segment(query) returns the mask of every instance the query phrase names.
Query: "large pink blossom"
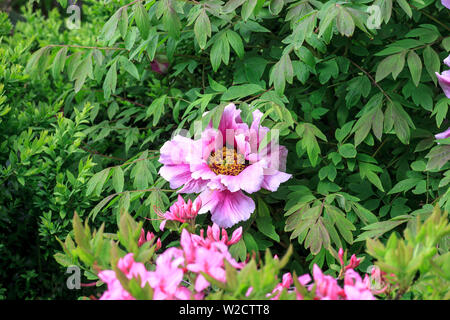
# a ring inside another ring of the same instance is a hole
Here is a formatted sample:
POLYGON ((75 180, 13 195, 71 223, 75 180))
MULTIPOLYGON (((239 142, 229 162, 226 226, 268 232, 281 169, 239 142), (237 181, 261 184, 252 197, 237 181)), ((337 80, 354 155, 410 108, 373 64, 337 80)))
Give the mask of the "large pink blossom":
MULTIPOLYGON (((437 71, 436 73, 439 83, 445 94, 447 98, 450 98, 450 70, 444 70, 440 75, 437 71)), ((444 61, 445 64, 450 67, 450 56, 448 56, 444 61)))
POLYGON ((287 149, 283 146, 279 146, 274 139, 264 147, 260 146, 269 129, 260 125, 263 114, 258 110, 253 111, 253 123, 249 126, 243 122, 240 116, 240 112, 233 103, 225 107, 217 130, 212 127, 212 122, 198 136, 195 140, 178 135, 163 145, 160 151, 160 161, 163 165, 159 172, 161 176, 170 182, 170 187, 174 189, 180 188, 179 193, 200 193, 202 205, 199 213, 211 212, 212 221, 221 227, 228 228, 241 221, 247 220, 255 209, 255 202, 243 192, 251 194, 258 191, 262 188, 272 191, 276 191, 280 184, 288 180, 292 176, 284 172, 287 158, 287 149))
POLYGON ((450 0, 441 0, 443 6, 444 6, 449 9, 450 9, 450 0))

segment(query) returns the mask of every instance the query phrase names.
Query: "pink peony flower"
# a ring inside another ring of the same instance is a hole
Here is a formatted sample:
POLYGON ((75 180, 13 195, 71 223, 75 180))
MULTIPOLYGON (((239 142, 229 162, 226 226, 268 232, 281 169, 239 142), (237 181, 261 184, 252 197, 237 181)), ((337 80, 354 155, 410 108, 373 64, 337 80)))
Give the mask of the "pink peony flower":
POLYGON ((168 70, 169 64, 170 63, 164 62, 159 61, 156 59, 151 62, 151 67, 152 71, 156 72, 160 74, 166 74, 168 70))
POLYGON ((441 0, 443 6, 444 6, 449 9, 450 9, 450 0, 441 0))
MULTIPOLYGON (((151 232, 147 232, 146 236, 145 233, 144 229, 142 229, 141 232, 140 237, 138 241, 138 247, 141 247, 144 243, 152 241, 156 236, 151 232)), ((162 245, 161 242, 160 238, 158 238, 156 242, 156 251, 160 249, 162 245)))
POLYGON ((170 208, 166 213, 157 212, 158 215, 164 219, 160 226, 160 230, 163 230, 167 221, 169 220, 176 221, 183 223, 190 222, 194 221, 196 217, 201 206, 201 199, 197 198, 193 204, 190 198, 186 204, 185 200, 178 194, 178 200, 170 208))
MULTIPOLYGON (((443 71, 440 75, 437 71, 436 73, 439 83, 445 94, 447 98, 450 98, 450 70, 445 70, 447 71, 443 71)), ((445 64, 450 67, 450 56, 448 56, 444 61, 445 64)), ((447 1, 447 3, 450 3, 450 1, 447 1)))
POLYGON ((225 107, 217 130, 212 128, 212 121, 200 135, 199 139, 194 140, 178 135, 163 145, 160 152, 160 161, 163 165, 159 172, 162 177, 169 181, 172 189, 182 188, 177 192, 184 193, 198 193, 203 205, 198 213, 211 212, 213 222, 221 227, 228 228, 241 221, 247 220, 255 209, 255 202, 243 192, 253 193, 263 188, 272 191, 276 191, 280 184, 288 180, 292 175, 283 172, 286 162, 287 150, 284 146, 280 146, 273 141, 259 151, 260 144, 270 129, 259 125, 263 114, 258 110, 253 111, 253 122, 250 127, 241 120, 240 112, 233 103, 225 107))
POLYGON ((441 133, 435 135, 435 138, 438 139, 445 139, 450 137, 450 126, 447 130, 441 133))

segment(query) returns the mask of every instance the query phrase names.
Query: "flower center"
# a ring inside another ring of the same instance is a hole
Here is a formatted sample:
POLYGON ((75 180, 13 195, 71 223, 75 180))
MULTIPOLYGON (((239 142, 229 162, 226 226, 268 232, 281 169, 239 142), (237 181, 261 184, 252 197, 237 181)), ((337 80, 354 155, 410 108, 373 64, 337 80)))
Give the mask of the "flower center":
POLYGON ((211 153, 211 154, 208 158, 207 162, 212 171, 218 175, 230 175, 235 176, 244 170, 247 166, 244 156, 236 151, 235 149, 231 149, 226 147, 221 148, 223 149, 211 153))

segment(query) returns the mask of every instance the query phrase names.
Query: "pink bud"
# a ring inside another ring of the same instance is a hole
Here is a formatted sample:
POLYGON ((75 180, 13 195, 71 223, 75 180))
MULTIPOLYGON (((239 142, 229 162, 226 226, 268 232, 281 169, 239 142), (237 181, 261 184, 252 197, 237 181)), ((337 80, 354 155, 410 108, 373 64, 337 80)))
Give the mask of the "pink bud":
POLYGON ((343 248, 340 248, 338 252, 339 259, 340 261, 340 263, 343 267, 344 263, 343 258, 344 252, 343 248))
POLYGON ((241 228, 243 227, 238 227, 233 233, 231 238, 227 243, 227 245, 231 245, 236 243, 239 242, 242 236, 243 229, 241 228))

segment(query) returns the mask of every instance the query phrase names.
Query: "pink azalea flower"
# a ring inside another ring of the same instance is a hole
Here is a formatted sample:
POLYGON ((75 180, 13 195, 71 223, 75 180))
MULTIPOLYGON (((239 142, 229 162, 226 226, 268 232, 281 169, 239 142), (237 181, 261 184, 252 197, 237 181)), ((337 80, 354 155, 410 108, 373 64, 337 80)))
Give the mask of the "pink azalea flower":
POLYGON ((227 245, 222 242, 217 242, 207 241, 203 238, 199 239, 192 235, 185 229, 183 229, 180 241, 183 250, 186 263, 186 270, 196 273, 198 273, 195 284, 195 291, 200 292, 209 286, 209 283, 200 272, 204 272, 216 279, 225 283, 226 278, 225 277, 224 260, 226 260, 234 267, 239 269, 243 267, 243 264, 236 262, 228 251, 227 245))
POLYGON ((323 274, 319 267, 314 263, 313 270, 313 276, 314 282, 316 286, 316 297, 321 300, 338 300, 346 295, 343 289, 339 287, 336 279, 328 275, 323 274))
POLYGON ((194 241, 203 246, 208 247, 211 243, 216 242, 221 242, 229 246, 239 242, 242 237, 242 227, 237 228, 232 234, 231 239, 228 238, 228 234, 224 228, 220 229, 218 225, 214 223, 212 227, 208 225, 207 232, 207 238, 204 237, 204 229, 200 230, 200 235, 192 235, 194 241))
MULTIPOLYGON (((272 292, 272 293, 267 294, 266 297, 269 297, 275 294, 276 295, 271 298, 271 300, 278 300, 280 296, 283 289, 285 289, 289 291, 287 292, 292 292, 291 288, 294 284, 294 282, 291 273, 285 273, 282 278, 282 282, 277 285, 272 292)), ((299 283, 303 286, 306 286, 311 280, 311 279, 310 275, 306 274, 305 275, 299 276, 298 279, 299 283)), ((295 287, 293 289, 297 296, 297 300, 303 300, 303 298, 301 294, 297 291, 295 287)))
POLYGON ((450 9, 450 0, 441 0, 443 6, 444 6, 449 9, 450 9))
MULTIPOLYGON (((441 75, 437 71, 436 73, 439 83, 445 94, 447 98, 450 98, 450 70, 445 70, 447 71, 443 71, 441 75)), ((448 56, 444 61, 445 64, 450 67, 450 56, 448 56)), ((450 0, 446 2, 450 4, 450 0)))
MULTIPOLYGON (((145 232, 143 228, 142 227, 140 237, 138 241, 138 247, 141 247, 144 243, 153 241, 153 240, 156 236, 151 232, 147 232, 146 236, 145 233, 145 232)), ((160 238, 158 238, 156 242, 156 251, 160 249, 162 245, 161 242, 160 238)))
POLYGON ((150 285, 154 290, 154 294, 153 299, 156 300, 174 300, 172 299, 186 300, 190 299, 192 293, 186 288, 179 285, 183 279, 184 273, 180 267, 184 262, 183 254, 181 250, 177 248, 169 248, 156 259, 156 270, 150 273, 148 278, 150 285))
POLYGON ((99 300, 134 300, 136 299, 130 295, 126 290, 124 290, 120 282, 116 277, 114 270, 104 270, 99 273, 98 276, 100 280, 106 283, 108 288, 102 295, 99 300))
POLYGON ((372 293, 370 289, 370 281, 368 275, 366 275, 364 281, 361 278, 359 274, 352 269, 348 269, 345 274, 344 283, 344 288, 346 300, 376 300, 372 293))
POLYGON ((276 191, 280 184, 288 180, 292 175, 283 172, 286 163, 287 149, 272 142, 259 150, 260 143, 268 132, 268 128, 259 125, 263 114, 258 110, 253 111, 253 122, 250 127, 241 120, 240 112, 233 103, 225 107, 217 130, 212 128, 212 122, 201 134, 199 139, 194 140, 178 135, 163 145, 160 151, 160 161, 163 165, 159 172, 161 176, 170 182, 170 187, 174 189, 182 187, 178 192, 183 193, 199 193, 203 206, 198 213, 211 212, 213 222, 221 227, 228 228, 241 221, 247 220, 255 209, 255 202, 243 192, 253 193, 258 191, 262 188, 272 191, 276 191))
POLYGON ((186 204, 185 200, 178 194, 178 200, 170 208, 166 213, 157 212, 158 215, 164 219, 160 226, 160 230, 163 230, 167 221, 169 220, 176 221, 183 223, 190 222, 194 221, 201 207, 201 199, 197 198, 193 204, 190 198, 186 204))
MULTIPOLYGON (((120 282, 117 278, 115 272, 112 270, 103 270, 98 275, 100 279, 107 284, 108 290, 104 292, 100 299, 101 300, 135 300, 122 286, 120 282)), ((149 277, 149 273, 145 267, 142 263, 135 262, 133 257, 133 253, 129 253, 118 261, 118 267, 125 275, 129 279, 136 278, 140 277, 141 281, 141 286, 144 287, 149 277)))

